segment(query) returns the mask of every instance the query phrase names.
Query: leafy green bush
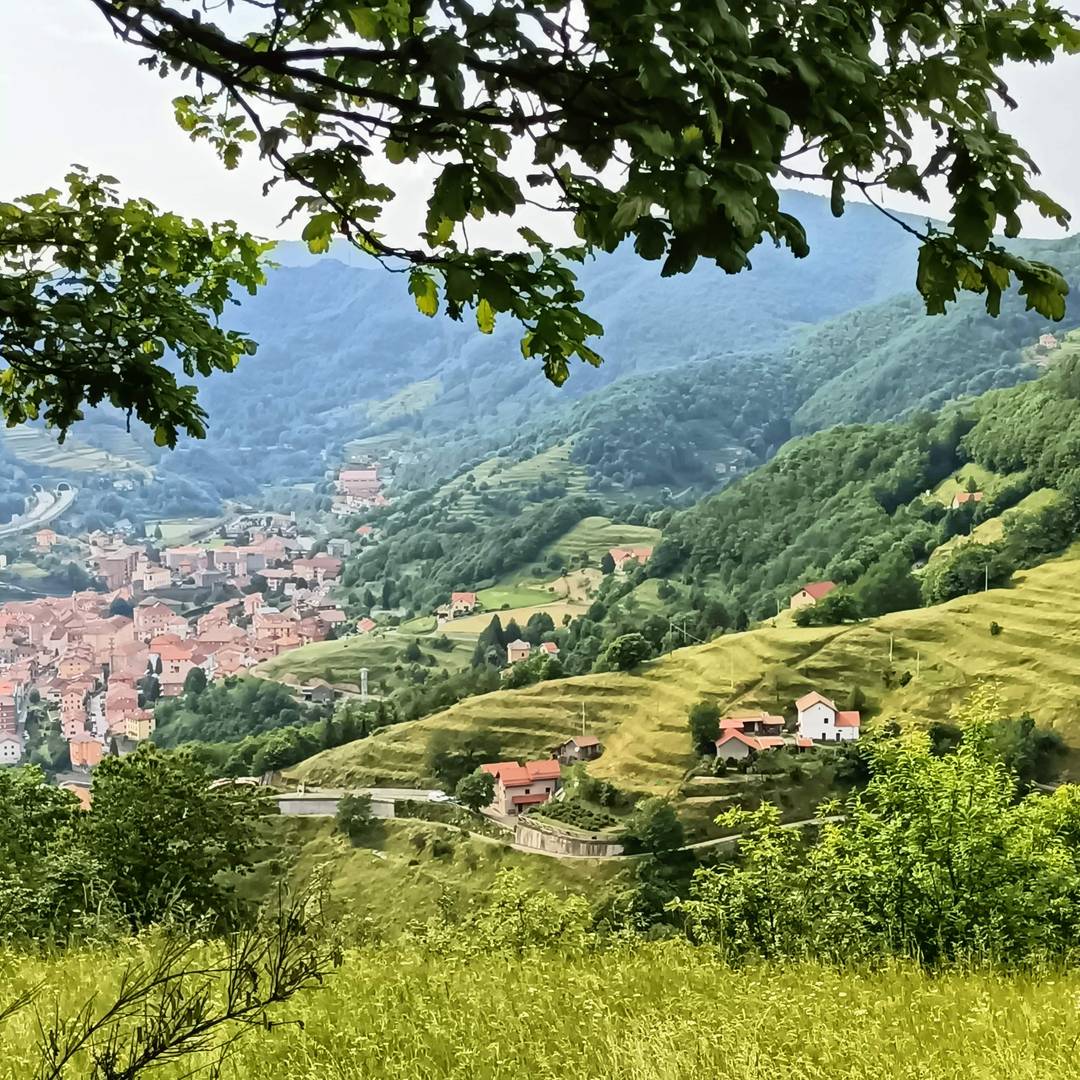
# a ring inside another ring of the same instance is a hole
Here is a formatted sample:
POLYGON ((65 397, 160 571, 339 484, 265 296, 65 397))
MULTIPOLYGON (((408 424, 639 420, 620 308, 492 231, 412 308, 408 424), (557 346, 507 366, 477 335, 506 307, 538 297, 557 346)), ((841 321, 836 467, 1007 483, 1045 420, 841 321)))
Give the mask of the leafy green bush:
POLYGON ((597 831, 614 827, 617 823, 617 819, 611 815, 596 810, 574 799, 564 799, 543 804, 531 811, 532 815, 563 823, 587 831, 597 831))

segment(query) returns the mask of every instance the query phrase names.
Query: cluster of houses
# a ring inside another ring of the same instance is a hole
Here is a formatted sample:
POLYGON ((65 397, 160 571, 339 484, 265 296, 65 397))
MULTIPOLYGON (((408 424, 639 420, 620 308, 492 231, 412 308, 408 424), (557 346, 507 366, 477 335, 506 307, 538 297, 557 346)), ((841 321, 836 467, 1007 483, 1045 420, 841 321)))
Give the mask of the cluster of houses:
MULTIPOLYGON (((120 745, 148 739, 153 730, 153 715, 146 705, 145 678, 153 674, 161 697, 180 694, 191 671, 199 667, 209 680, 240 673, 266 659, 339 633, 349 622, 330 594, 343 565, 340 554, 308 554, 315 543, 295 536, 295 525, 281 515, 263 516, 258 530, 242 517, 231 525, 245 543, 177 546, 158 551, 150 540, 131 544, 126 537, 96 533, 89 538, 91 564, 107 588, 104 592, 89 591, 0 605, 0 764, 16 764, 24 755, 26 710, 32 691, 56 714, 74 768, 93 768, 114 738, 120 745), (242 594, 185 615, 184 586, 218 584, 242 594), (257 574, 266 580, 266 592, 249 591, 257 574), (132 615, 115 613, 117 605, 132 615)), ((38 544, 56 544, 57 534, 37 537, 38 544)), ((367 633, 376 624, 364 619, 356 628, 367 633)))
POLYGON ((366 509, 382 507, 388 505, 388 501, 384 493, 378 463, 362 467, 345 467, 339 470, 335 483, 335 492, 331 505, 332 512, 341 516, 347 516, 366 509))
POLYGON ((716 756, 724 760, 741 760, 752 754, 783 748, 800 751, 812 748, 815 744, 858 740, 860 733, 861 716, 858 710, 840 710, 833 701, 816 691, 812 691, 794 701, 797 714, 795 733, 786 733, 784 717, 763 712, 749 715, 727 715, 720 720, 720 733, 715 742, 716 756))
POLYGON ((568 739, 552 750, 550 758, 523 762, 508 761, 484 764, 480 769, 493 776, 495 782, 493 798, 489 808, 492 812, 505 816, 516 816, 553 798, 561 788, 562 766, 595 759, 602 753, 602 743, 594 736, 585 734, 568 739))

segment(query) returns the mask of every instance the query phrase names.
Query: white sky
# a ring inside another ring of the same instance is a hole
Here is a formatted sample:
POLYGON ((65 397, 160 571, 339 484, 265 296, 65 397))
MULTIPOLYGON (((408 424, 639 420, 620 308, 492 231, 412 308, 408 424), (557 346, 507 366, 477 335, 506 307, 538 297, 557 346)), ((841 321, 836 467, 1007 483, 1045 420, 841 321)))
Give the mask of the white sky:
MULTIPOLYGON (((145 196, 162 207, 208 220, 235 219, 245 228, 265 236, 296 237, 300 227, 292 223, 280 229, 277 223, 291 200, 283 186, 264 199, 260 185, 271 174, 254 159, 227 173, 206 143, 193 144, 173 122, 171 99, 187 89, 178 79, 161 80, 137 65, 139 50, 114 40, 100 14, 85 0, 0 0, 0 199, 58 185, 71 162, 118 177, 124 194, 145 196)), ((1080 212, 1080 143, 1076 138, 1075 102, 1080 101, 1080 57, 1071 57, 1048 67, 1008 71, 1009 86, 1021 107, 1002 121, 1018 135, 1043 170, 1042 187, 1076 214, 1080 212)), ((380 227, 394 236, 396 224, 412 233, 423 212, 409 196, 408 168, 389 174, 401 193, 380 227)), ((1031 235, 1059 236, 1058 228, 1034 216, 1024 221, 1031 235)), ((894 200, 890 206, 926 213, 923 203, 894 200)), ((932 216, 944 216, 944 202, 931 206, 932 216)))

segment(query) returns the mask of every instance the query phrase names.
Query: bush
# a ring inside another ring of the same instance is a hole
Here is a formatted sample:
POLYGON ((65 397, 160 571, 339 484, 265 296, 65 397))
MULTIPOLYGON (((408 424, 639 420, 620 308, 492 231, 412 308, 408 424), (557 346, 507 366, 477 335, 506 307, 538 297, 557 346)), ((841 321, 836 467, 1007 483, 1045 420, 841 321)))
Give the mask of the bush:
POLYGON ((353 844, 357 844, 375 820, 372 808, 372 797, 368 794, 345 794, 339 801, 335 821, 336 830, 346 835, 353 844))
POLYGON ((534 809, 532 815, 559 822, 587 831, 593 832, 611 828, 617 825, 617 819, 611 815, 596 810, 574 799, 567 798, 556 801, 550 801, 534 809))
POLYGON ((1000 624, 995 621, 991 621, 989 628, 990 636, 997 636, 1001 634, 1002 628, 1000 624))

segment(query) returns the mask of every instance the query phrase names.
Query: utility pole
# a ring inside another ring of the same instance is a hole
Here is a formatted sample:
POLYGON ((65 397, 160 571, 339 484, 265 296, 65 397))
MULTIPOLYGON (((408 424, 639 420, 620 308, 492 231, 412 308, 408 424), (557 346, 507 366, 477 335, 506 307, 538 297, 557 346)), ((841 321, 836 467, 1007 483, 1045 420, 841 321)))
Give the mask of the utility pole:
POLYGON ((890 632, 889 639, 889 661, 890 665, 892 665, 894 654, 894 635, 890 632))
POLYGON ((984 591, 988 591, 988 581, 989 561, 984 565, 984 591))
POLYGON ((585 703, 582 700, 581 707, 581 735, 584 736, 586 732, 585 703))
POLYGON ((918 678, 920 674, 921 670, 921 650, 917 651, 916 662, 916 678, 918 678))

